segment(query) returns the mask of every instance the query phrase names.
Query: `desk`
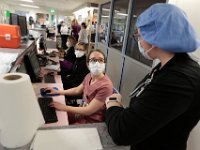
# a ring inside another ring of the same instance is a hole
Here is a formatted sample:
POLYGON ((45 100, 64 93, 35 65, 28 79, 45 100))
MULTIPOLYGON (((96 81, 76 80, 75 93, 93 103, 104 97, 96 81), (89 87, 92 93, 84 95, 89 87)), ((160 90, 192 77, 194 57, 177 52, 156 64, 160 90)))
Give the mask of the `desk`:
MULTIPOLYGON (((61 77, 59 75, 55 75, 55 77, 56 83, 43 83, 45 82, 39 83, 33 83, 33 87, 37 97, 41 97, 40 93, 40 89, 42 88, 49 87, 57 87, 59 89, 63 89, 63 86, 61 81, 61 77)), ((58 118, 58 122, 54 123, 45 124, 42 128, 51 127, 63 126, 67 126, 69 125, 68 121, 67 112, 60 111, 56 111, 57 117, 58 118)), ((65 97, 62 95, 59 96, 56 96, 52 97, 54 102, 55 101, 60 102, 60 103, 65 104, 65 97)))
MULTIPOLYGON (((73 125, 62 127, 53 127, 38 129, 41 130, 45 130, 49 129, 47 130, 54 129, 63 129, 67 128, 65 129, 72 128, 85 128, 96 127, 100 136, 100 138, 103 148, 103 150, 130 150, 130 147, 128 146, 118 146, 114 144, 112 140, 107 131, 107 129, 105 123, 95 123, 93 124, 87 124, 77 125, 73 125)), ((24 147, 12 149, 13 150, 29 150, 31 144, 29 144, 25 146, 24 147)), ((0 144, 0 150, 7 150, 9 149, 3 148, 0 144)), ((76 142, 75 140, 74 142, 76 142)))

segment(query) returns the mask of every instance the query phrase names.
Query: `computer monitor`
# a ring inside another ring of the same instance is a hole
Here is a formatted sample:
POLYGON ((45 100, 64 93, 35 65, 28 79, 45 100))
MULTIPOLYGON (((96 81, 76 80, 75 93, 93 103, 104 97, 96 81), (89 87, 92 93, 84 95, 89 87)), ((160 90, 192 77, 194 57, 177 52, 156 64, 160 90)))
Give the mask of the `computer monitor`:
POLYGON ((36 53, 36 51, 34 50, 30 50, 32 51, 28 52, 28 54, 26 54, 24 58, 26 69, 27 69, 27 73, 28 73, 30 77, 32 82, 41 82, 40 73, 40 68, 41 70, 39 63, 36 53))
POLYGON ((19 24, 18 15, 13 13, 10 13, 10 25, 18 25, 19 24))
POLYGON ((21 32, 21 36, 24 37, 28 35, 28 31, 27 26, 26 17, 24 16, 18 16, 18 24, 20 28, 21 32))
POLYGON ((26 67, 24 62, 22 63, 21 63, 17 69, 17 72, 22 73, 28 74, 27 73, 26 67))

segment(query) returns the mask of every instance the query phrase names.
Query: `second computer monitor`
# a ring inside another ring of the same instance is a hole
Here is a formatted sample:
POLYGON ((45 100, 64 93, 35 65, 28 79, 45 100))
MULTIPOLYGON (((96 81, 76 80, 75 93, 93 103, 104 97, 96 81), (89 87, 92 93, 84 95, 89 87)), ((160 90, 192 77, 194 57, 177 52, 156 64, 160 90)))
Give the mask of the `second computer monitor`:
POLYGON ((8 22, 12 25, 18 25, 19 24, 18 15, 13 13, 10 13, 10 22, 8 22))
POLYGON ((23 37, 28 35, 28 31, 27 26, 26 17, 24 16, 18 16, 18 25, 20 26, 21 34, 22 38, 23 37))

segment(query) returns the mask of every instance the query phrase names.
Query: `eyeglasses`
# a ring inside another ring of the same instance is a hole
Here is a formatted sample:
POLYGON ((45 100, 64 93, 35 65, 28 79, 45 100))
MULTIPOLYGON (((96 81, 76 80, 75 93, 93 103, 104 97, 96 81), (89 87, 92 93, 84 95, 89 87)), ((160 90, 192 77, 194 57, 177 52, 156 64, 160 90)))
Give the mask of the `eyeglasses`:
POLYGON ((138 42, 140 39, 140 34, 139 36, 138 32, 134 32, 136 33, 133 33, 133 37, 136 42, 138 42))
POLYGON ((104 59, 97 59, 91 58, 90 60, 89 58, 89 63, 94 63, 99 62, 100 63, 104 63, 104 59))

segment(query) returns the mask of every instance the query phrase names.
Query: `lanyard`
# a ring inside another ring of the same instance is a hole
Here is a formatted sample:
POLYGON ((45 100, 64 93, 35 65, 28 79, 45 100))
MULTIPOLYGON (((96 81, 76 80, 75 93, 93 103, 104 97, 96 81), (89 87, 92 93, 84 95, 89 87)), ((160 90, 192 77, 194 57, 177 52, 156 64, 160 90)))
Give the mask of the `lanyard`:
POLYGON ((154 74, 157 70, 155 68, 152 72, 151 74, 150 72, 150 78, 148 78, 143 82, 138 85, 129 95, 129 97, 134 98, 132 97, 137 97, 143 92, 146 87, 146 86, 150 84, 154 76, 154 74))

